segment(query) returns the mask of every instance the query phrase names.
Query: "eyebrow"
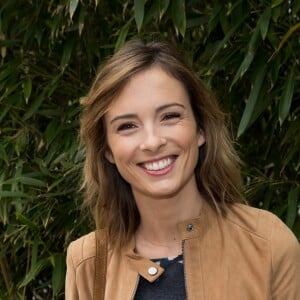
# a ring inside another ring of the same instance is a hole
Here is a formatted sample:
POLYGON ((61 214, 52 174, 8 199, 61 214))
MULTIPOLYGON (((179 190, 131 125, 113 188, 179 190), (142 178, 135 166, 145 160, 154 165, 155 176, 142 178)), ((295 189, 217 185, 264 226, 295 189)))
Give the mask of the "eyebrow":
MULTIPOLYGON (((171 103, 160 106, 159 107, 155 109, 156 113, 160 112, 166 109, 167 108, 174 106, 178 106, 182 108, 184 108, 186 107, 182 104, 178 103, 174 102, 176 103, 171 103)), ((121 119, 130 119, 135 118, 138 116, 135 114, 129 113, 131 114, 127 114, 119 115, 114 118, 110 121, 111 124, 116 121, 121 119)))

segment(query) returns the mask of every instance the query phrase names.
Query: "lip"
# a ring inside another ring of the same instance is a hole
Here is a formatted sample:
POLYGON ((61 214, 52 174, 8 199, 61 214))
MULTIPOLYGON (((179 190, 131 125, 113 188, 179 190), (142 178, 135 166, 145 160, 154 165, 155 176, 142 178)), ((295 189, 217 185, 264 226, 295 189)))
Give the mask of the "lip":
POLYGON ((138 163, 138 165, 143 171, 149 175, 155 176, 159 176, 164 175, 170 172, 174 167, 177 156, 175 155, 168 155, 170 156, 166 156, 146 161, 142 162, 143 163, 138 163))

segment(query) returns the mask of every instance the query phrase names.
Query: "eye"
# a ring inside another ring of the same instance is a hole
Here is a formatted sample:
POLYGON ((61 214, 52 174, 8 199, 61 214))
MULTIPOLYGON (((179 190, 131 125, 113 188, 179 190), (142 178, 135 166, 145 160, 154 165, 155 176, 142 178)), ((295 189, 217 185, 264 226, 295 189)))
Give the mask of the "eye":
POLYGON ((169 112, 171 113, 167 113, 164 115, 163 116, 162 120, 165 121, 171 120, 174 119, 179 119, 181 116, 181 114, 176 112, 169 112))
POLYGON ((117 130, 120 131, 130 130, 136 128, 136 125, 135 125, 131 123, 124 123, 117 127, 117 130))

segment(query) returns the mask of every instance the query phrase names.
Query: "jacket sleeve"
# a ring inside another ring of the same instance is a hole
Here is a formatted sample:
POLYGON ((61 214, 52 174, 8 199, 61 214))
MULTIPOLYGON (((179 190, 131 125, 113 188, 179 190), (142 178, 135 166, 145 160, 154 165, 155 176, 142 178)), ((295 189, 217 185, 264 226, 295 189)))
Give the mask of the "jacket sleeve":
POLYGON ((95 234, 96 233, 92 232, 72 242, 69 246, 67 250, 67 261, 66 259, 67 268, 65 282, 65 300, 89 300, 93 299, 93 292, 95 276, 95 234))
POLYGON ((274 216, 273 230, 271 236, 272 265, 272 274, 271 291, 273 300, 281 300, 283 299, 296 300, 300 299, 300 246, 296 238, 287 226, 280 220, 274 216))
POLYGON ((67 250, 67 255, 66 262, 67 268, 65 282, 65 299, 68 300, 75 300, 79 299, 78 296, 77 288, 76 283, 76 273, 75 268, 72 257, 73 253, 73 250, 74 242, 69 245, 69 246, 67 250))

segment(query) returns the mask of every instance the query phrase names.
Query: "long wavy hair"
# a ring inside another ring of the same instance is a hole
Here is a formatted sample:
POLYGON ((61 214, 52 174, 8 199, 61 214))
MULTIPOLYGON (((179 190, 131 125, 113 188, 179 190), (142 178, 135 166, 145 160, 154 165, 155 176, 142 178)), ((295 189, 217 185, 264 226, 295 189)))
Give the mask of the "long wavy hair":
POLYGON ((125 245, 135 232, 140 222, 140 216, 130 186, 120 175, 115 165, 110 163, 105 157, 105 153, 109 150, 107 140, 104 116, 110 106, 132 76, 153 66, 157 66, 181 82, 188 93, 190 102, 193 110, 198 128, 204 132, 206 142, 199 150, 199 158, 195 171, 196 182, 200 193, 217 212, 224 215, 229 205, 236 202, 245 202, 242 193, 242 183, 240 171, 240 161, 233 147, 226 128, 224 114, 220 109, 213 95, 183 59, 181 55, 169 44, 165 42, 151 42, 147 44, 140 41, 132 41, 127 43, 102 66, 96 76, 87 96, 82 99, 83 111, 81 119, 81 140, 85 148, 86 153, 83 177, 83 187, 85 191, 84 205, 90 208, 93 214, 97 228, 106 228, 111 246, 119 248, 125 245))

